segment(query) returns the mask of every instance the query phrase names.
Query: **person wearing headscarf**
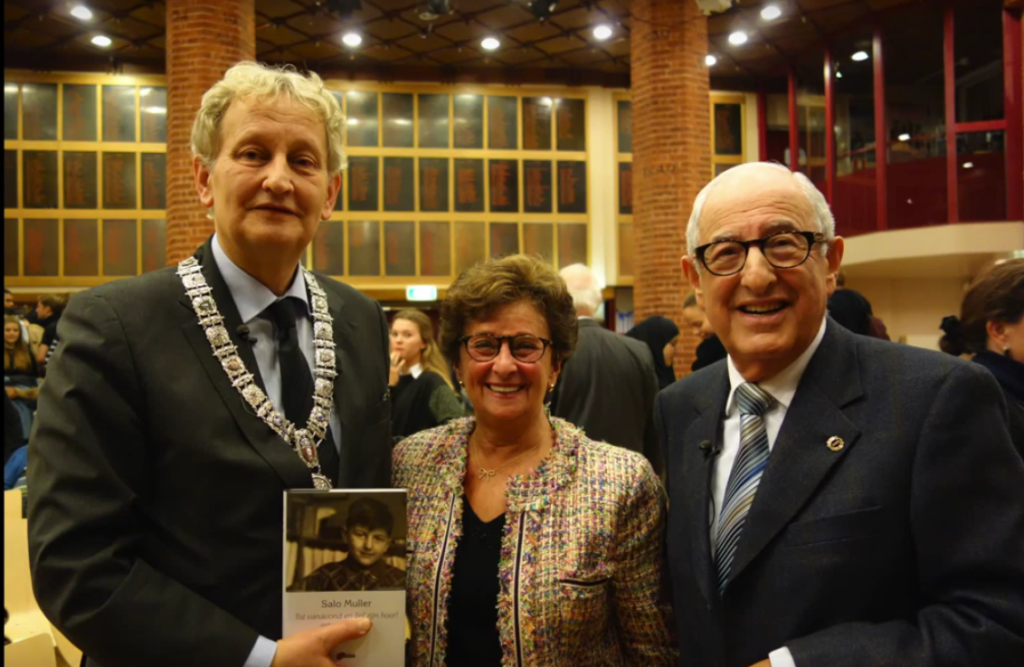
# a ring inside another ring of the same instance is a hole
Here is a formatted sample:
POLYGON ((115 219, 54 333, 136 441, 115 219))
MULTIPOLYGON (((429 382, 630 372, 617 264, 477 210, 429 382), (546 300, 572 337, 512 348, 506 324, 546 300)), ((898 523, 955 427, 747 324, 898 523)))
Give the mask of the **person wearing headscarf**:
POLYGON ((628 331, 625 335, 644 342, 650 348, 659 382, 659 389, 663 389, 676 381, 673 365, 676 344, 679 334, 679 330, 676 324, 666 317, 660 316, 651 316, 628 331))

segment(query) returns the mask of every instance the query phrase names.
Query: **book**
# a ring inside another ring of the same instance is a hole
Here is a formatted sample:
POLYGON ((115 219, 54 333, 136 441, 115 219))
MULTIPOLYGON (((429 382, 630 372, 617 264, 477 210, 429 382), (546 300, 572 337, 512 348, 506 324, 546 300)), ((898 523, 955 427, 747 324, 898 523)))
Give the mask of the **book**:
POLYGON ((284 492, 284 533, 282 561, 284 587, 283 602, 283 637, 353 618, 367 617, 374 623, 368 635, 336 647, 332 655, 336 661, 348 667, 394 667, 404 665, 407 633, 406 609, 406 491, 402 489, 334 489, 329 491, 291 490, 284 492))

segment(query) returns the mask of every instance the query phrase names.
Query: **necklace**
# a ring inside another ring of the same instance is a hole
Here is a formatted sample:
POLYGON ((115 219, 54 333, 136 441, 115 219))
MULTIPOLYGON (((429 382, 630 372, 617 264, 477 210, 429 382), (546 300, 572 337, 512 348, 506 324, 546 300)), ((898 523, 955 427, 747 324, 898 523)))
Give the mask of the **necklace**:
MULTIPOLYGON (((478 470, 478 479, 489 481, 494 478, 497 472, 519 460, 539 447, 540 443, 539 443, 525 450, 496 468, 490 469, 480 466, 478 470)), ((478 445, 477 449, 478 455, 480 456, 480 449, 478 445)))
POLYGON ((177 271, 214 354, 231 383, 259 417, 291 447, 310 470, 314 488, 325 491, 331 488, 330 480, 324 475, 320 465, 317 448, 325 437, 333 404, 333 383, 337 374, 332 319, 328 311, 327 295, 317 283, 312 273, 300 266, 310 292, 314 329, 315 372, 314 404, 305 427, 299 428, 280 413, 255 381, 255 377, 248 370, 230 338, 210 288, 201 272, 202 266, 193 256, 178 264, 177 271))

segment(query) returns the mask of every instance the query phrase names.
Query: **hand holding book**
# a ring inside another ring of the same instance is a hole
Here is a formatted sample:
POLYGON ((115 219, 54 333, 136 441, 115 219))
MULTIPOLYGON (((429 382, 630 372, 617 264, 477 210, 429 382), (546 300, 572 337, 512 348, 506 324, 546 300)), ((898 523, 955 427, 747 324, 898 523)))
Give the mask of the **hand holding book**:
POLYGON ((334 648, 343 643, 363 636, 370 630, 371 622, 364 618, 343 620, 329 625, 308 630, 277 641, 277 651, 270 667, 337 667, 333 659, 334 648))

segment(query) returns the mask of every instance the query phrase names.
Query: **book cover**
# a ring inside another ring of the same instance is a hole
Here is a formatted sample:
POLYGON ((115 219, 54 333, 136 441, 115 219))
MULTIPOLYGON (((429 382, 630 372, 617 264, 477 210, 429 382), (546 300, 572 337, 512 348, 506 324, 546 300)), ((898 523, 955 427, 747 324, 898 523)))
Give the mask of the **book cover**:
POLYGON ((406 634, 406 493, 404 489, 335 489, 330 491, 292 490, 284 493, 284 535, 282 560, 284 588, 283 603, 283 637, 347 619, 365 617, 373 622, 372 630, 362 638, 340 645, 334 652, 334 660, 347 667, 396 667, 404 664, 406 634))

